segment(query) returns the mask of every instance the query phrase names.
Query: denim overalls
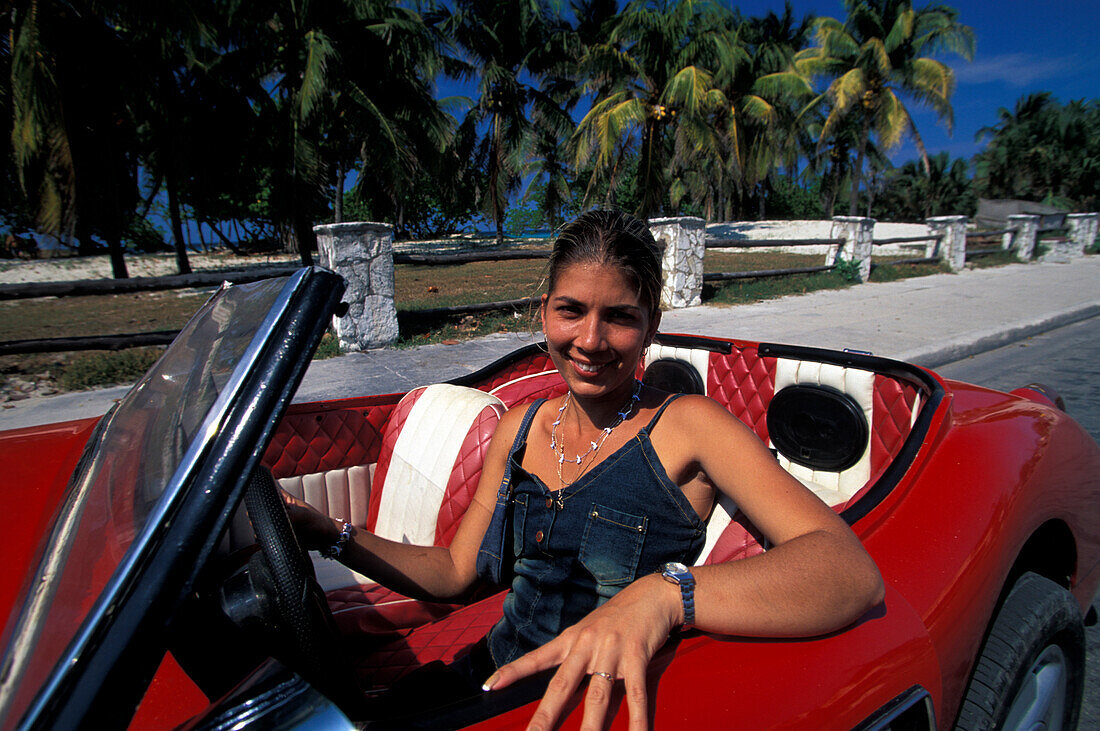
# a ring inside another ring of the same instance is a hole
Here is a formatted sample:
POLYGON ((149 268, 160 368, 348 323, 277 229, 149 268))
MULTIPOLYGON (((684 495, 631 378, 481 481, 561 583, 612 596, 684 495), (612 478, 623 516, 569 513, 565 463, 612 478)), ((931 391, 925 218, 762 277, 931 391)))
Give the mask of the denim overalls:
POLYGON ((705 525, 682 492, 667 475, 650 442, 649 433, 675 395, 633 439, 557 494, 520 466, 531 423, 544 398, 534 402, 527 411, 511 449, 492 521, 477 557, 481 576, 499 581, 503 562, 514 562, 514 576, 503 607, 503 617, 490 632, 487 640, 495 664, 500 666, 549 641, 603 603, 637 577, 659 571, 664 562, 677 561, 692 565, 705 541, 705 525), (508 497, 513 501, 512 546, 500 545, 508 497))

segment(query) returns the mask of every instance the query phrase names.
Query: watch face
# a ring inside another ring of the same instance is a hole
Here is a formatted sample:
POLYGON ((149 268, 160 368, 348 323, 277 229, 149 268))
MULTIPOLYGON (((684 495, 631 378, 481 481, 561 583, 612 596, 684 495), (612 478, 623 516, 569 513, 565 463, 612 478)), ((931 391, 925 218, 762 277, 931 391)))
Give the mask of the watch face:
POLYGON ((668 562, 662 568, 662 572, 666 574, 682 574, 690 572, 687 566, 678 562, 668 562))

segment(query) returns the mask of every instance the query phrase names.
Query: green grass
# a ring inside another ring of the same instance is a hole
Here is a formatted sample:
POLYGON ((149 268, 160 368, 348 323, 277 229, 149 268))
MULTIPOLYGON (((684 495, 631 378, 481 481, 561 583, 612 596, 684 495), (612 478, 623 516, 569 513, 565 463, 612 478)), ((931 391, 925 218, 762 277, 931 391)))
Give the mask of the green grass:
POLYGON ((81 390, 100 386, 131 383, 135 382, 153 365, 163 352, 163 347, 143 347, 117 351, 90 351, 74 357, 71 361, 62 367, 58 384, 61 389, 68 391, 81 390))
POLYGON ((1001 266, 1020 262, 1014 252, 1002 250, 997 252, 976 257, 967 260, 967 266, 974 268, 989 268, 1001 266))
POLYGON ((795 294, 800 294, 827 289, 839 289, 851 286, 844 276, 835 271, 804 274, 748 280, 738 280, 704 283, 702 298, 704 304, 743 304, 795 294))
POLYGON ((873 266, 870 276, 870 282, 887 282, 948 272, 949 270, 946 264, 940 263, 900 264, 881 263, 873 266))

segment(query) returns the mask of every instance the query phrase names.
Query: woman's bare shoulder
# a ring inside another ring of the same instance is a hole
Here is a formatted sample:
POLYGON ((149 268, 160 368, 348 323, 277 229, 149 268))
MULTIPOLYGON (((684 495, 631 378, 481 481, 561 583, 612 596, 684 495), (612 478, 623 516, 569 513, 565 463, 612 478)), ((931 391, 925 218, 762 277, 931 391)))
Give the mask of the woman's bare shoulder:
POLYGON ((519 432, 523 419, 532 405, 528 403, 513 406, 504 413, 499 422, 493 436, 493 443, 510 446, 519 432))
POLYGON ((694 394, 684 394, 669 398, 673 399, 666 409, 665 413, 677 421, 684 420, 696 423, 697 428, 706 429, 711 422, 705 421, 700 417, 704 417, 708 420, 721 422, 732 421, 740 423, 728 410, 715 400, 707 396, 694 394))
POLYGON ((676 398, 668 406, 660 421, 680 438, 704 442, 719 440, 756 438, 752 430, 727 410, 723 405, 711 398, 703 395, 686 394, 676 398))

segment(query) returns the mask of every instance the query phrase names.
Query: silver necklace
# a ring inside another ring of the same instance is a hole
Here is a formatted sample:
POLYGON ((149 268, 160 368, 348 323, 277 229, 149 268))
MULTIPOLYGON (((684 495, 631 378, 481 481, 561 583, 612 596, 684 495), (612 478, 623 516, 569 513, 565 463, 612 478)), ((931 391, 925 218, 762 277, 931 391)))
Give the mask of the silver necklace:
MULTIPOLYGON (((631 397, 617 414, 615 420, 609 425, 603 429, 599 438, 591 442, 588 450, 569 460, 580 467, 590 455, 597 453, 613 430, 630 416, 636 403, 640 400, 641 382, 635 379, 631 397)), ((564 488, 567 484, 563 476, 563 465, 566 460, 565 454, 564 431, 559 441, 558 434, 558 429, 562 422, 564 413, 571 402, 571 391, 566 396, 558 412, 557 418, 552 425, 550 448, 557 456, 557 471, 561 487, 564 488)), ((563 490, 559 490, 557 494, 557 508, 562 509, 564 502, 563 490)), ((579 478, 584 470, 580 469, 576 478, 579 478)))

